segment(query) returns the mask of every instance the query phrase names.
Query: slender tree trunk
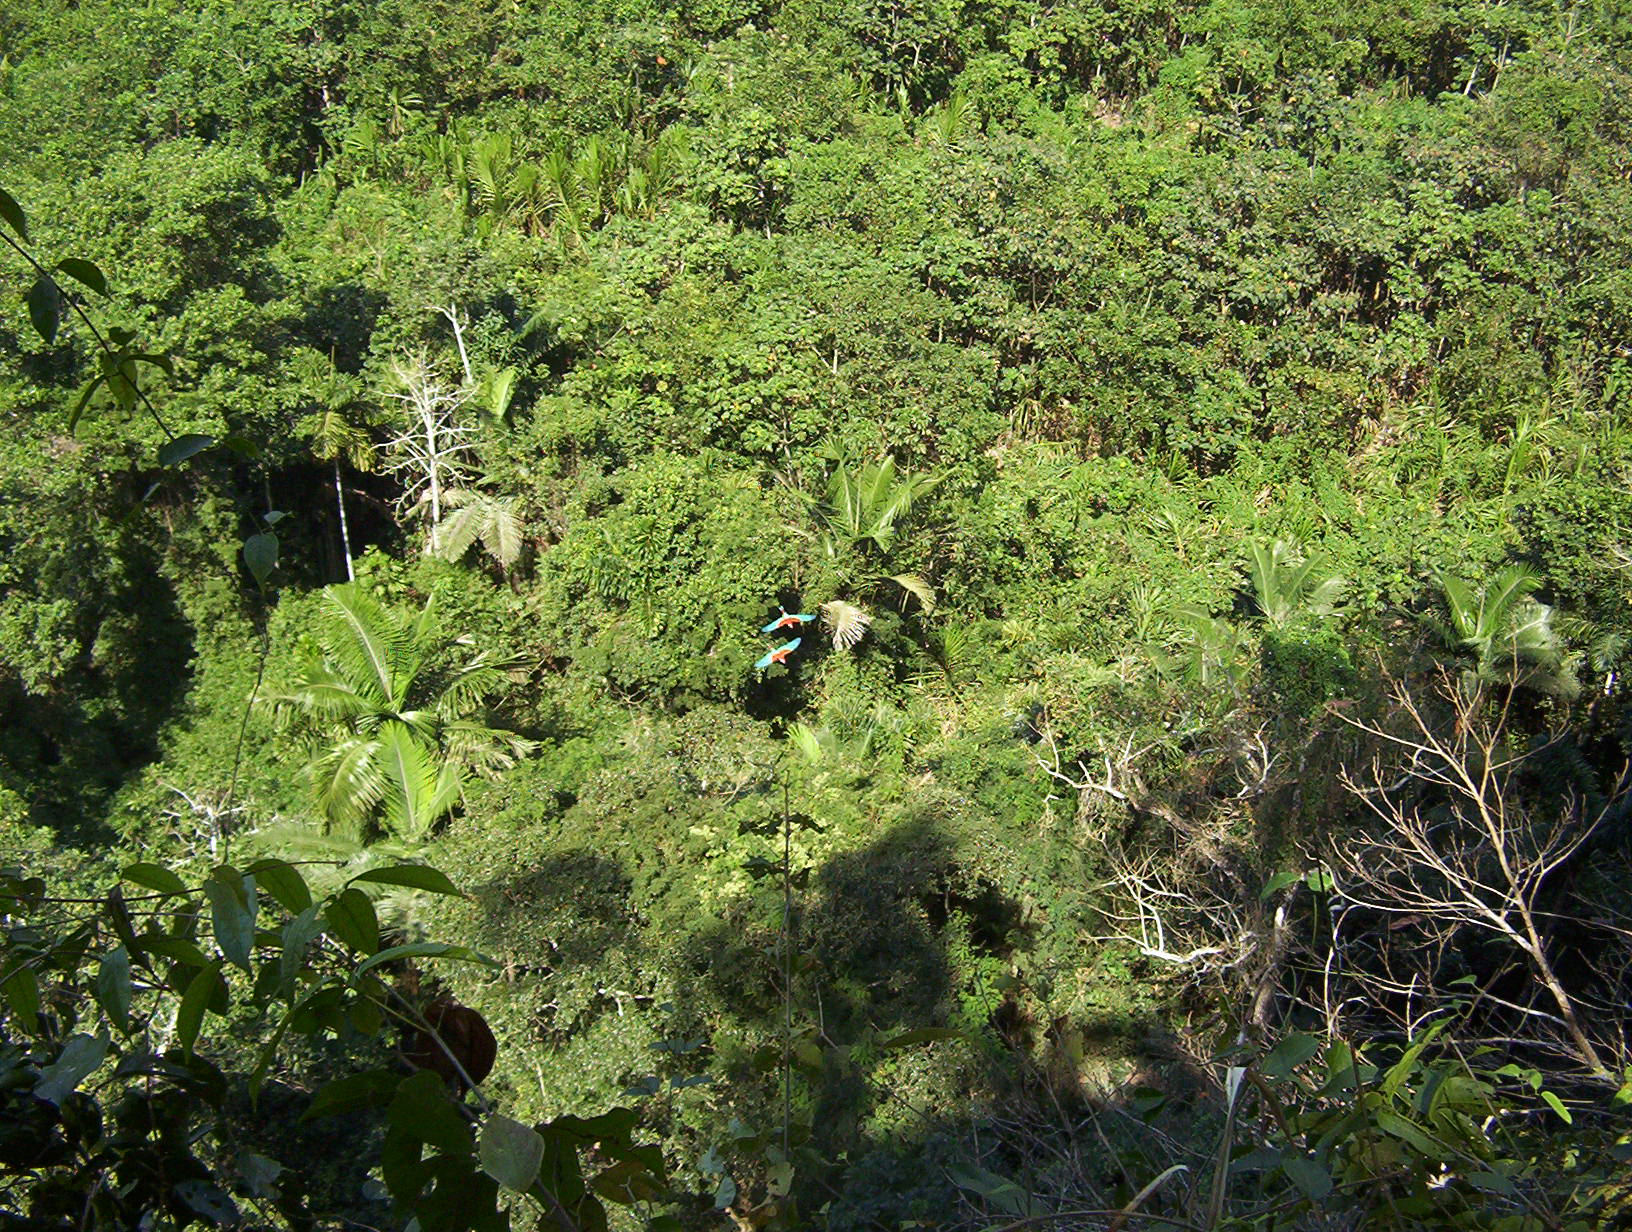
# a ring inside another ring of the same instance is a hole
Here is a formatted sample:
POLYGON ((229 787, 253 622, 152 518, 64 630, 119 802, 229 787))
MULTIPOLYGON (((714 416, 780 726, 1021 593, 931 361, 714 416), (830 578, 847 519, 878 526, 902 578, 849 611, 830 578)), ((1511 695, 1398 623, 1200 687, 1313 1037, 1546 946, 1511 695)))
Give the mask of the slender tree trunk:
POLYGON ((430 548, 433 555, 439 554, 439 530, 441 518, 441 465, 434 417, 427 415, 427 455, 430 460, 428 471, 431 512, 430 548))
POLYGON ((344 502, 339 461, 337 456, 333 461, 334 482, 343 552, 348 582, 355 581, 352 563, 352 556, 346 510, 344 502))

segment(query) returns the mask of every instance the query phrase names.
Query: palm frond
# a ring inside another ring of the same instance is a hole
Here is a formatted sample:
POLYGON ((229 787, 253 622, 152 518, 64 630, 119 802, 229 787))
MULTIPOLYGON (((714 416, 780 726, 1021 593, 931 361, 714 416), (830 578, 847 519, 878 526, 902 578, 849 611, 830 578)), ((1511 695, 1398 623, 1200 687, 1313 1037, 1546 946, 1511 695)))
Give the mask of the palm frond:
POLYGON ((904 592, 902 605, 905 609, 905 596, 910 595, 918 600, 926 614, 934 612, 936 605, 936 595, 932 586, 920 576, 912 574, 896 574, 888 576, 887 580, 891 581, 904 592))
POLYGON ((375 739, 353 738, 325 748, 307 764, 306 772, 313 784, 314 796, 320 811, 330 822, 347 828, 359 826, 381 799, 386 787, 378 759, 381 747, 375 739))
POLYGON ((861 607, 843 600, 834 600, 820 605, 823 623, 830 633, 832 644, 836 650, 849 651, 862 639, 871 623, 872 617, 861 607))
POLYGON ((442 759, 416 739, 406 727, 393 725, 381 733, 378 758, 386 788, 384 795, 386 827, 393 835, 416 843, 427 837, 437 821, 453 807, 462 786, 462 773, 453 759, 442 759))
POLYGON ((394 709, 400 707, 399 689, 405 676, 411 675, 404 660, 410 657, 400 624, 357 584, 329 586, 322 591, 324 603, 334 620, 320 635, 324 649, 340 668, 362 687, 391 702, 394 709))

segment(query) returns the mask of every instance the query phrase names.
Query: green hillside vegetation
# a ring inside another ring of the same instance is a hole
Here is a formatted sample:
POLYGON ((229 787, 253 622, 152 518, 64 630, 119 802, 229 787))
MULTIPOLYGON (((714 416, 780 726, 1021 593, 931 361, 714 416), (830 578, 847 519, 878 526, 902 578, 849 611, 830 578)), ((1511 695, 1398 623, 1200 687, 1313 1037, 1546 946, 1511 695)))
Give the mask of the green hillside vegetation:
POLYGON ((1608 0, 1081 0, 612 0, 607 4, 465 0, 41 0, 0 14, 0 1226, 7 1228, 862 1229, 1611 1229, 1632 1218, 1632 641, 1632 15, 1608 0))

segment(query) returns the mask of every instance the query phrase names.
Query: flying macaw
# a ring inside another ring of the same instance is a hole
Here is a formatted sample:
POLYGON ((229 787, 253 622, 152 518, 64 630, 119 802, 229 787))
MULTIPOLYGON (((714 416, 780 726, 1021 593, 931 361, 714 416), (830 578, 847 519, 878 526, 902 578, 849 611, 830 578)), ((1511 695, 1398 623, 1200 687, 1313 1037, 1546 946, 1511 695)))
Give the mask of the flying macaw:
POLYGON ((762 632, 769 633, 786 628, 800 627, 814 619, 814 615, 799 613, 788 613, 785 608, 779 608, 781 615, 763 628, 762 632))
POLYGON ((762 670, 768 667, 773 663, 784 664, 788 658, 801 644, 803 638, 795 638, 781 646, 770 651, 755 663, 755 668, 762 670))

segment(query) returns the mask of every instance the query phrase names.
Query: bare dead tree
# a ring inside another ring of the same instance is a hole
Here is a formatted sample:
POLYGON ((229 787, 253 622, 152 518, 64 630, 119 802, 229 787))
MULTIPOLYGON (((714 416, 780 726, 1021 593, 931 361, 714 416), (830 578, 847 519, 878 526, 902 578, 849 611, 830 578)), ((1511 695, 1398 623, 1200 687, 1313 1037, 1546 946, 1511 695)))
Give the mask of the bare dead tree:
POLYGON ((1515 1000, 1480 994, 1519 1016, 1530 1037, 1558 1048, 1594 1075, 1608 1075, 1608 1061, 1625 1062, 1615 1037, 1589 1034, 1581 1014, 1582 996, 1567 987, 1554 953, 1553 917, 1544 903, 1550 880, 1589 840, 1628 787, 1624 771, 1609 793, 1591 808, 1579 794, 1546 801, 1524 778, 1537 749, 1520 742, 1509 726, 1512 691, 1496 695, 1441 674, 1431 694, 1419 697, 1404 681, 1392 681, 1393 723, 1343 720, 1377 741, 1377 751, 1365 772, 1342 771, 1343 785, 1369 816, 1371 826, 1335 837, 1323 854, 1334 873, 1332 942, 1334 954, 1349 953, 1348 972, 1376 1000, 1440 1000, 1435 974, 1443 955, 1460 949, 1470 931, 1500 943, 1533 980, 1533 996, 1515 1000))
POLYGON ((422 509, 429 522, 429 551, 440 552, 439 536, 447 492, 468 486, 472 477, 469 439, 474 429, 460 423, 457 415, 475 393, 471 384, 455 385, 443 379, 424 352, 393 363, 392 374, 395 386, 386 393, 402 405, 401 425, 387 444, 388 472, 402 477, 403 490, 397 506, 399 519, 422 509))

